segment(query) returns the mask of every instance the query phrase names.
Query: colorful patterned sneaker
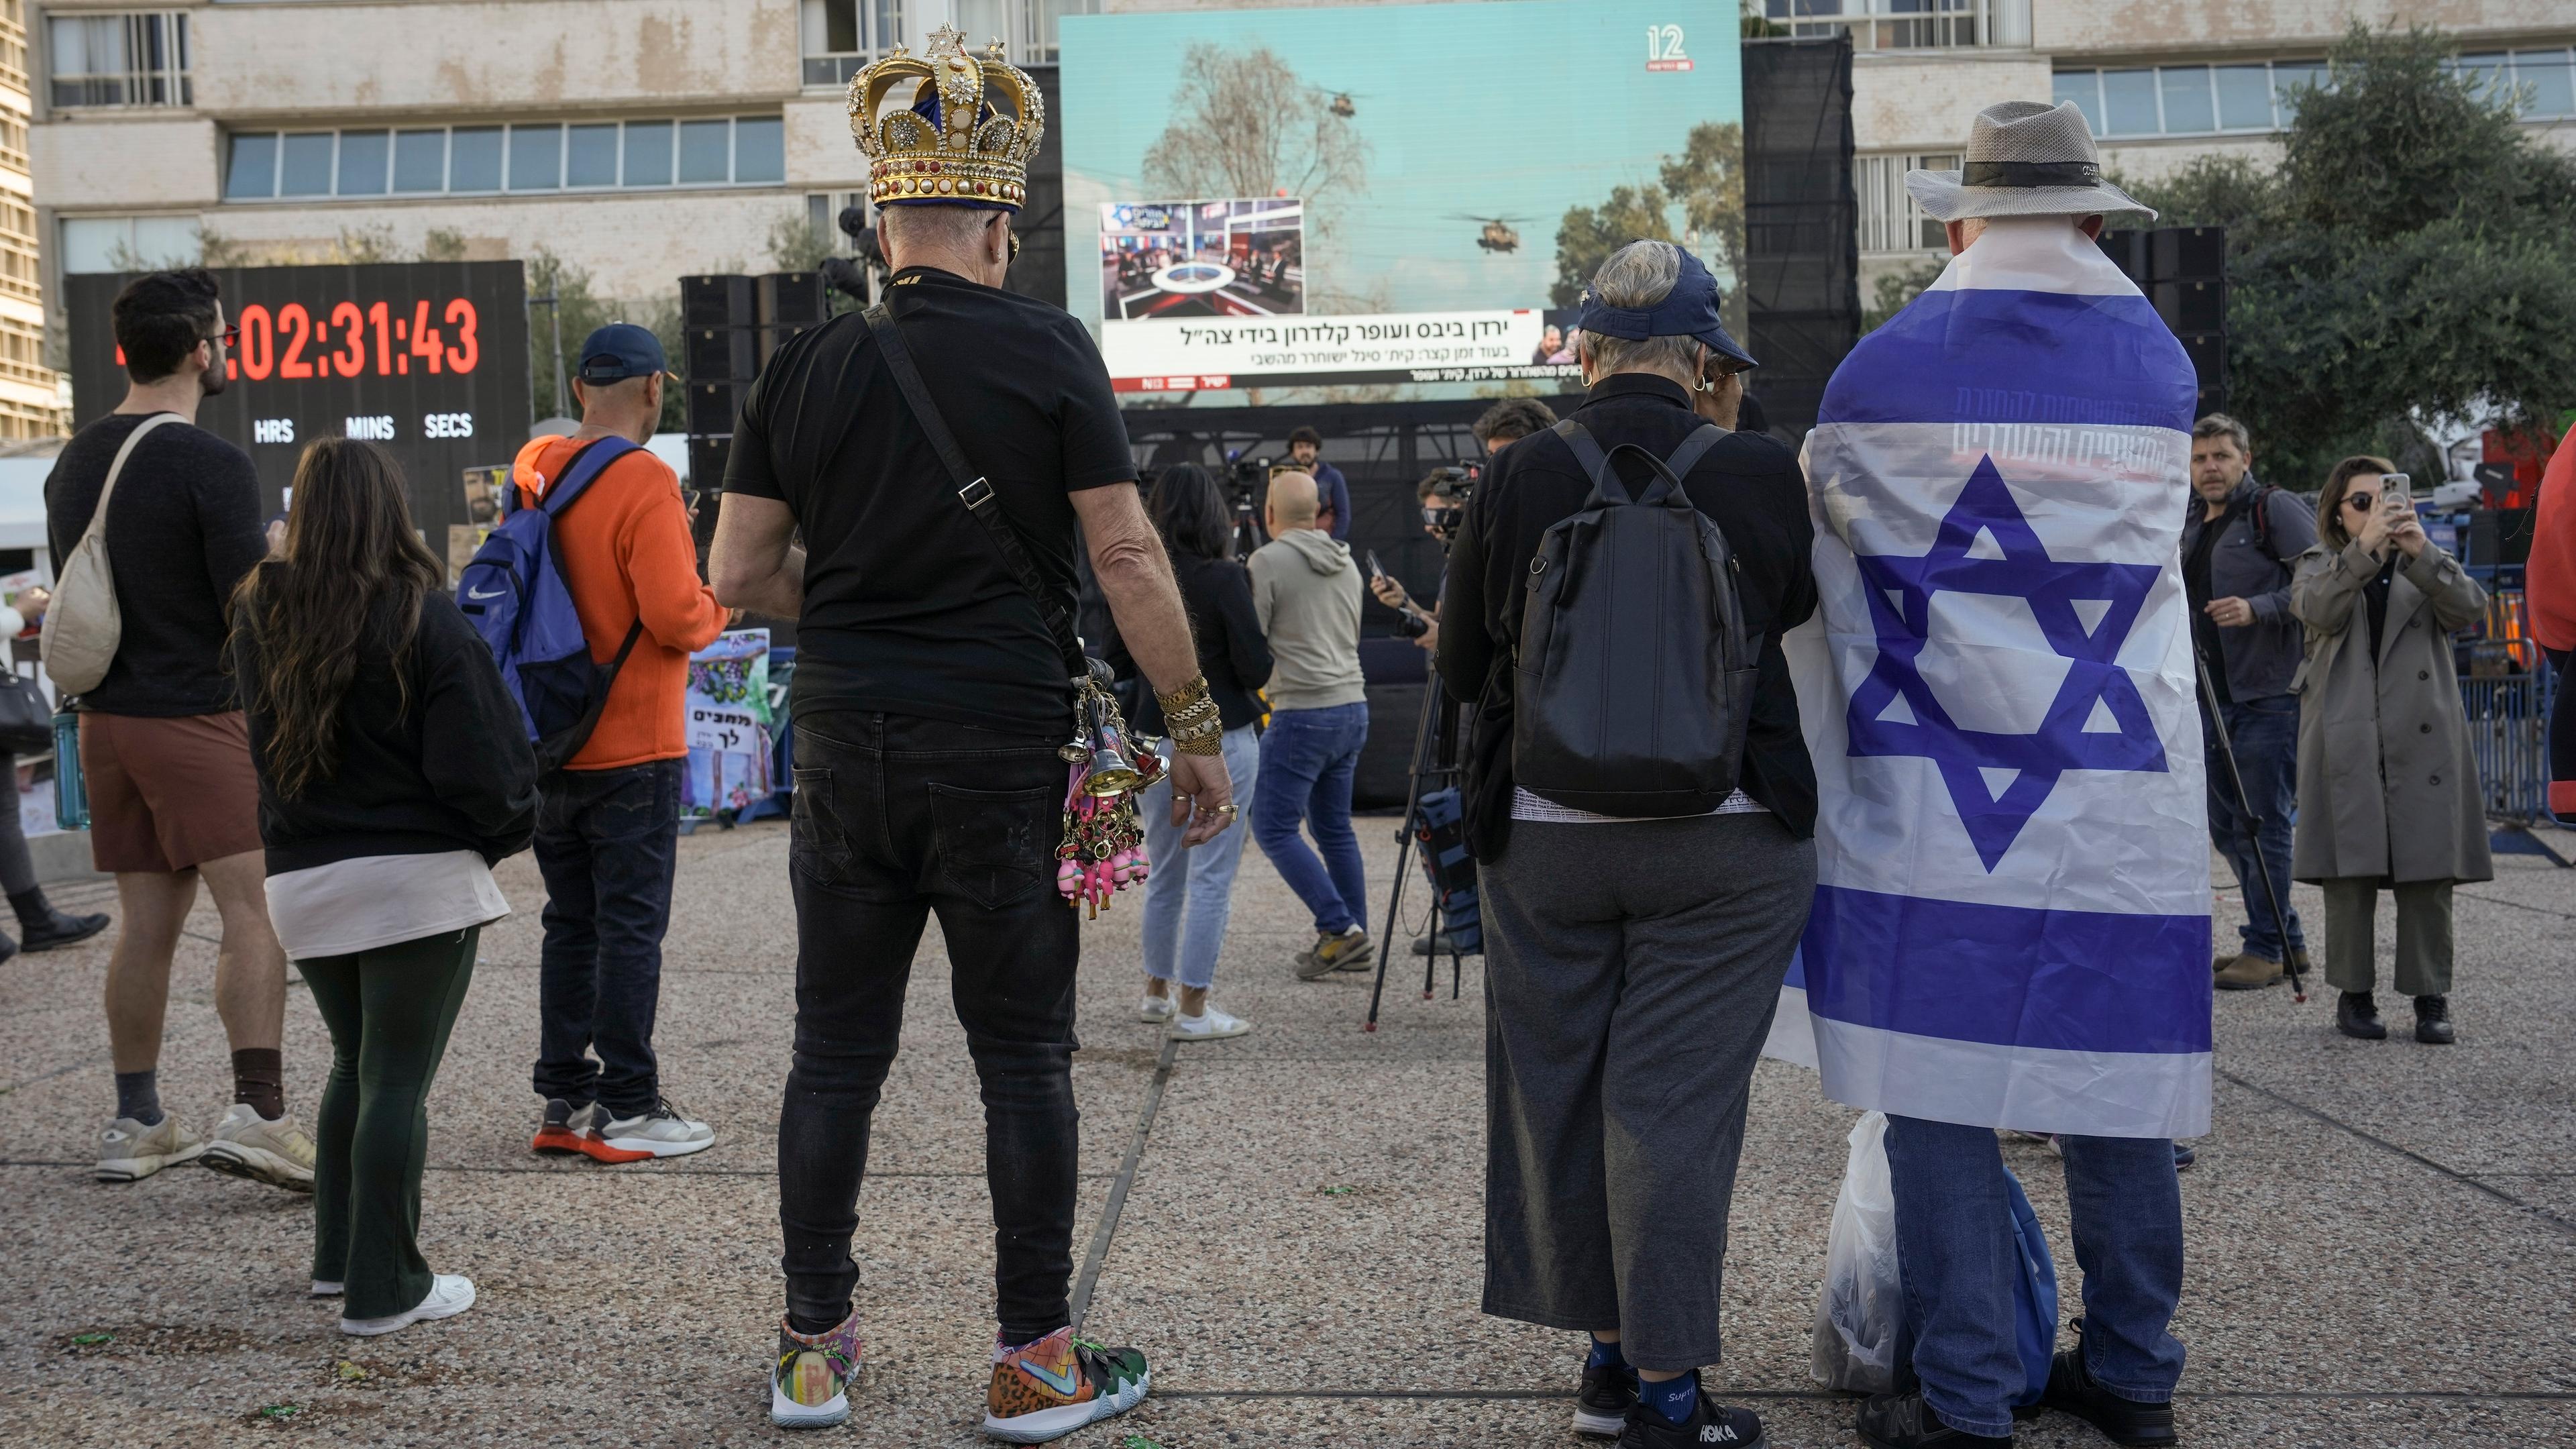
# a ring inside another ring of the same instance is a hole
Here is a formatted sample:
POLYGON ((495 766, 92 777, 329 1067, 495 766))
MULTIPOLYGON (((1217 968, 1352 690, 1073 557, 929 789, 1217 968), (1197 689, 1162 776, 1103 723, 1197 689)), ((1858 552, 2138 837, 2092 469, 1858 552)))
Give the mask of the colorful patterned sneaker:
POLYGON ((290 1116, 266 1120, 250 1104, 234 1102, 216 1126, 200 1159, 201 1165, 222 1174, 265 1183, 293 1192, 310 1193, 314 1190, 315 1146, 290 1116))
POLYGON ((164 1169, 198 1159, 206 1144, 173 1114, 165 1114, 161 1122, 148 1127, 135 1118, 120 1117, 101 1133, 100 1156, 93 1175, 99 1182, 118 1183, 139 1181, 164 1169))
POLYGON ((854 1312, 834 1328, 816 1336, 796 1333, 782 1317, 776 1358, 771 1375, 772 1394, 770 1416, 775 1426, 791 1429, 819 1428, 839 1425, 849 1418, 847 1391, 858 1376, 863 1352, 854 1312))
POLYGON ((996 1345, 983 1430, 990 1437, 1017 1443, 1041 1443, 1129 1410, 1144 1400, 1150 1389, 1150 1372, 1142 1353, 1130 1348, 1112 1349, 1076 1337, 1068 1327, 1013 1350, 996 1345))
POLYGON ((532 1152, 550 1155, 578 1155, 588 1151, 586 1144, 596 1140, 603 1115, 594 1102, 576 1107, 566 1099, 551 1098, 546 1101, 540 1125, 532 1141, 532 1152))

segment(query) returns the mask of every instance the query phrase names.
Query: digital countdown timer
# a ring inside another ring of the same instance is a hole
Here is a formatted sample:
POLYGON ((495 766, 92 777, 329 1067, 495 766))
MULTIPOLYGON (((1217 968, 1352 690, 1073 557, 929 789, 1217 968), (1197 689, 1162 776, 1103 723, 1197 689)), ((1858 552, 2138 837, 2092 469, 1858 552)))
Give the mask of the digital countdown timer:
MULTIPOLYGON (((457 481, 464 469, 508 463, 529 433, 527 331, 522 264, 510 261, 217 269, 228 323, 239 335, 227 358, 227 387, 202 405, 198 423, 246 449, 259 470, 267 511, 278 511, 304 446, 327 435, 362 438, 388 449, 406 472, 414 519, 439 552, 449 525, 469 522, 457 481)), ((127 276, 78 274, 67 279, 76 426, 115 408, 126 390, 122 353, 112 336, 111 307, 127 276)))

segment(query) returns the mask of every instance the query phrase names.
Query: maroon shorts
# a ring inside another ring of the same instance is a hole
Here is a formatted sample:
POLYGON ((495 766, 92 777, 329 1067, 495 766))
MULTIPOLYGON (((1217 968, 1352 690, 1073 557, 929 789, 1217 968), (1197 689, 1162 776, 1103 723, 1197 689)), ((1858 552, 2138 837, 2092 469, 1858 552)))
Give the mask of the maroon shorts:
POLYGON ((260 849, 257 784, 243 713, 157 718, 82 712, 79 725, 80 763, 90 810, 93 868, 108 873, 171 873, 193 869, 205 862, 260 849))

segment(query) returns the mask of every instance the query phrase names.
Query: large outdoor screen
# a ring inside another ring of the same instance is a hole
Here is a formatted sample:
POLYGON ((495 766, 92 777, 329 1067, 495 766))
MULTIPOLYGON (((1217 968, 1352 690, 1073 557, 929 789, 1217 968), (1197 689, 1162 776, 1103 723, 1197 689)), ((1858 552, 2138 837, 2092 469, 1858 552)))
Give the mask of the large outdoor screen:
POLYGON ((1257 402, 1394 399, 1572 388, 1571 309, 1591 271, 1619 244, 1644 236, 1680 241, 1708 263, 1732 298, 1742 267, 1741 83, 1733 9, 1684 0, 1492 0, 1488 2, 1066 17, 1061 28, 1069 308, 1096 328, 1115 386, 1131 395, 1236 391, 1257 402))

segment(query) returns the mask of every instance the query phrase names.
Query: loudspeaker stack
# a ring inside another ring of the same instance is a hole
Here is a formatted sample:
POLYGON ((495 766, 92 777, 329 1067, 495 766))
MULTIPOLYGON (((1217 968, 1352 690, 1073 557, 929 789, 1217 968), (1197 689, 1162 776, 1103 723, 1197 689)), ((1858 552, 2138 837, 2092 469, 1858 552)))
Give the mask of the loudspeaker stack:
POLYGON ((2160 316, 2183 344, 2199 379, 2195 417, 2225 410, 2228 401, 2227 346, 2228 289, 2225 276, 2226 236, 2224 227, 2204 227, 2104 232, 2099 239, 2102 250, 2146 294, 2160 316))
MULTIPOLYGON (((692 488, 711 493, 721 487, 744 394, 780 345, 828 318, 825 290, 818 272, 785 272, 762 275, 702 275, 681 277, 687 387, 686 417, 692 488)), ((712 510, 702 511, 702 525, 712 527, 712 510)))

